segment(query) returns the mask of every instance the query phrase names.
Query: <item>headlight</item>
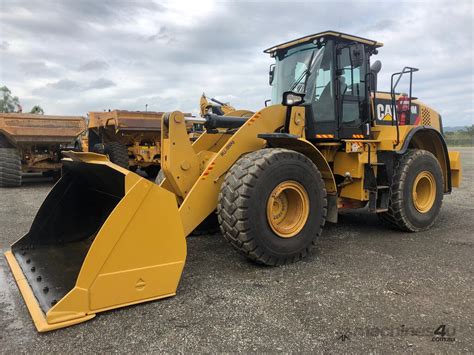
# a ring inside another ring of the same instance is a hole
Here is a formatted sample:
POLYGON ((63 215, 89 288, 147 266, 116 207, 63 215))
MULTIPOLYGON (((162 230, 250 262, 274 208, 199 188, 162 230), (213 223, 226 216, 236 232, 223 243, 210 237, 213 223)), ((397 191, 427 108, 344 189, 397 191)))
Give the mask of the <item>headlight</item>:
POLYGON ((289 91, 283 93, 282 105, 287 106, 295 106, 300 104, 304 102, 304 98, 305 94, 303 93, 297 93, 289 91))

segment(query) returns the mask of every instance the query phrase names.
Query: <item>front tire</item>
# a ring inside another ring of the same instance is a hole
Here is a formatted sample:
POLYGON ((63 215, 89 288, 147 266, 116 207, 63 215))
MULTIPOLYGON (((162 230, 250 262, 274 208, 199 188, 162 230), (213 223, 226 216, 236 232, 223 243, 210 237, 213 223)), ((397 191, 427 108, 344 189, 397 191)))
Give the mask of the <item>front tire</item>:
POLYGON ((389 206, 389 211, 378 214, 382 220, 399 229, 410 232, 417 232, 426 230, 431 228, 439 214, 442 203, 444 190, 442 170, 438 161, 432 153, 424 150, 410 150, 399 160, 395 169, 391 187, 389 206))
POLYGON ((320 173, 312 161, 302 154, 291 150, 279 149, 262 149, 243 156, 234 164, 227 174, 221 188, 218 201, 218 218, 221 230, 224 236, 233 247, 248 258, 258 263, 268 265, 279 265, 298 261, 307 255, 322 232, 327 212, 327 203, 325 185, 320 173))

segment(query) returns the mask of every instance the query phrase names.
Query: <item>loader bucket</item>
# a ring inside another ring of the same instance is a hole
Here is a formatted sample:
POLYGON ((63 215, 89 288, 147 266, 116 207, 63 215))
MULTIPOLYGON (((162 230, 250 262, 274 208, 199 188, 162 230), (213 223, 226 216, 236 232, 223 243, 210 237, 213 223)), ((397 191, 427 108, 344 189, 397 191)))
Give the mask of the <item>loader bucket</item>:
POLYGON ((175 195, 151 182, 110 162, 103 156, 90 153, 66 153, 71 158, 63 160, 63 176, 53 188, 40 208, 28 233, 14 244, 5 255, 38 331, 47 331, 79 323, 92 318, 97 312, 175 295, 186 257, 186 243, 175 195))

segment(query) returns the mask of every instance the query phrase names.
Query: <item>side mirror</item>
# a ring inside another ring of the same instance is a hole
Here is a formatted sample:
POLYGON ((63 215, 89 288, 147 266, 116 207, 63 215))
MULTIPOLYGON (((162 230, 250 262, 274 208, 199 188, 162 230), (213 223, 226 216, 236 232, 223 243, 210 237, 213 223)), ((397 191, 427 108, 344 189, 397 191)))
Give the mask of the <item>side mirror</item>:
POLYGON ((353 67, 354 68, 360 67, 364 62, 364 53, 365 53, 363 44, 358 43, 356 44, 352 44, 350 47, 350 55, 353 67))
POLYGON ((305 94, 303 93, 297 93, 289 91, 283 93, 282 105, 292 107, 292 106, 296 106, 303 103, 305 94))
POLYGON ((274 78, 275 68, 275 64, 271 64, 269 68, 269 85, 272 85, 274 78))

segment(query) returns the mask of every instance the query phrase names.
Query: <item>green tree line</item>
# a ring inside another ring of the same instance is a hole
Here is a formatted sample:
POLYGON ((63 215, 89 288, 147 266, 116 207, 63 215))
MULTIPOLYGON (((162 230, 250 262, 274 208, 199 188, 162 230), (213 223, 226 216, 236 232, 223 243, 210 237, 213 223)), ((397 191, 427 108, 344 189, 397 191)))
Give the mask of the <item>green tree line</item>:
MULTIPOLYGON (((0 89, 0 112, 2 113, 23 112, 22 106, 21 106, 19 98, 17 96, 13 96, 10 89, 3 85, 0 89)), ((44 114, 44 110, 38 105, 34 105, 30 111, 30 113, 37 114, 44 114)))
POLYGON ((474 140, 474 125, 470 125, 472 126, 465 127, 464 129, 452 132, 446 132, 444 133, 447 144, 451 146, 473 146, 474 140))

